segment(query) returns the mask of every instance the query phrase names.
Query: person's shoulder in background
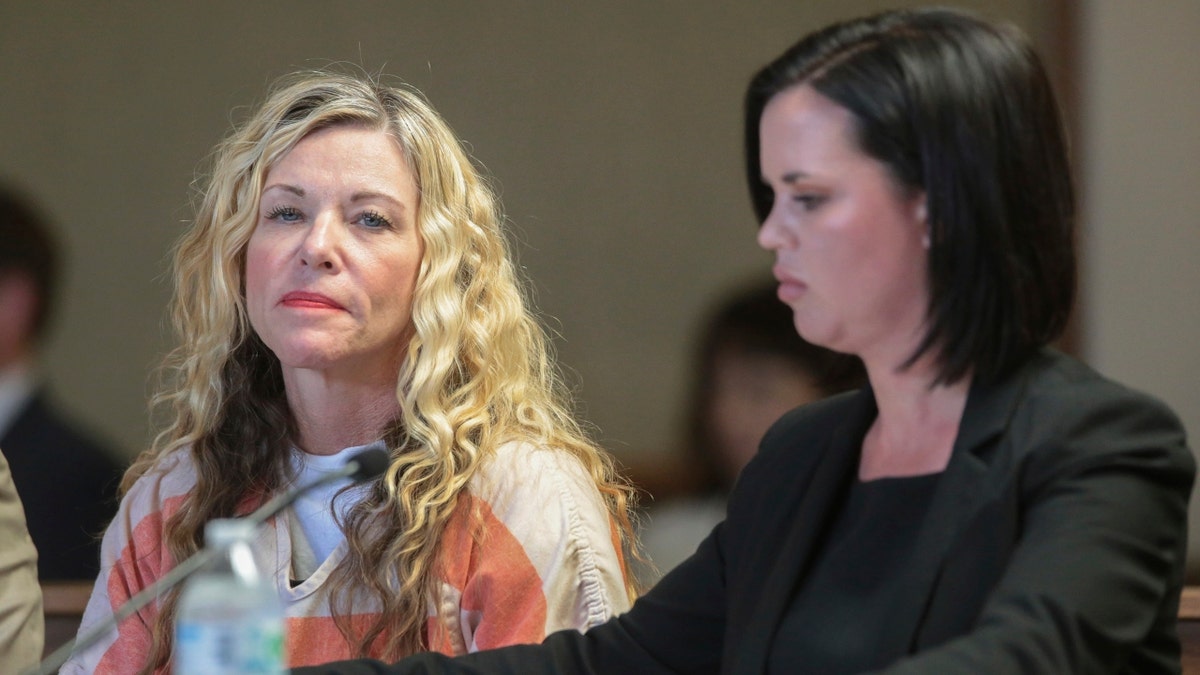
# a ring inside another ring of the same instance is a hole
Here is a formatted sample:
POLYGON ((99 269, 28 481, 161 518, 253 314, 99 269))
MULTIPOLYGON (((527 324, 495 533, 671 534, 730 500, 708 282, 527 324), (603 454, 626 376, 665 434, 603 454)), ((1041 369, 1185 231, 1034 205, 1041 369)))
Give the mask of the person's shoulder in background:
POLYGON ((94 579, 99 569, 99 537, 115 513, 118 505, 117 492, 123 468, 115 453, 107 444, 60 410, 44 391, 39 391, 29 400, 0 441, 9 458, 13 480, 24 504, 28 528, 39 553, 38 567, 41 580, 94 579))
POLYGON ((36 572, 37 555, 26 528, 24 513, 4 456, 0 450, 0 672, 12 673, 36 664, 41 656, 43 641, 43 618, 41 593, 36 572))

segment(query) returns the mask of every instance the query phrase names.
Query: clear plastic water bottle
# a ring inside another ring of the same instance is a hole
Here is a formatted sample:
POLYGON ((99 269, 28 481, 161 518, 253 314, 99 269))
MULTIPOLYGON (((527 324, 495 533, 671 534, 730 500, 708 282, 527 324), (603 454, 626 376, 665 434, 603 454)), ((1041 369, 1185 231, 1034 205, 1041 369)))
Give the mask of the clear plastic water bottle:
POLYGON ((282 674, 286 672, 283 656, 284 623, 283 607, 273 581, 255 556, 252 548, 256 527, 244 521, 219 519, 208 522, 205 529, 205 547, 220 552, 186 582, 180 597, 175 626, 175 647, 173 674, 178 675, 217 675, 282 674))

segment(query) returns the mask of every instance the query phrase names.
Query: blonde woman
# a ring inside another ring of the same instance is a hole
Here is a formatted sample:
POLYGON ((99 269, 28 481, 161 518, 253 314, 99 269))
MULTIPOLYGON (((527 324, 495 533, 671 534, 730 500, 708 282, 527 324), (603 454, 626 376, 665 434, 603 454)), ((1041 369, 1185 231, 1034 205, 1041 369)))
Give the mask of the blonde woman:
MULTIPOLYGON (((277 583, 288 610, 286 658, 292 666, 350 656, 395 657, 428 649, 451 654, 537 640, 560 628, 587 629, 628 608, 631 595, 621 548, 628 544, 627 487, 616 478, 610 461, 574 421, 547 351, 546 339, 526 304, 509 256, 495 199, 446 124, 418 93, 366 77, 302 72, 280 82, 255 114, 218 147, 196 220, 175 248, 173 322, 181 342, 164 363, 169 382, 154 401, 166 413, 167 425, 124 477, 122 509, 104 537, 101 572, 84 618, 85 631, 201 546, 206 521, 247 513, 274 493, 336 469, 364 445, 383 444, 392 457, 386 475, 369 485, 329 491, 275 518, 263 530, 260 547, 279 571, 277 583)), ((124 622, 109 638, 69 662, 63 672, 161 672, 170 668, 175 594, 124 622)))

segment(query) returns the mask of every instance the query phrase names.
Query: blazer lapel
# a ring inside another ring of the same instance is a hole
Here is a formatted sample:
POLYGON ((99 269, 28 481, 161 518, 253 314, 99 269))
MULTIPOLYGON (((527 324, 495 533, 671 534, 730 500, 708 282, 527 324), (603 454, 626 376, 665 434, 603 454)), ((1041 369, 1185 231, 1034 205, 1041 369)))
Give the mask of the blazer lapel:
MULTIPOLYGON (((833 432, 809 478, 798 505, 789 516, 790 520, 780 534, 784 541, 779 554, 769 569, 758 604, 744 633, 744 639, 730 661, 726 672, 741 673, 758 673, 764 671, 769 648, 785 608, 789 606, 802 576, 806 571, 829 522, 836 513, 846 489, 858 468, 861 441, 866 428, 875 415, 874 397, 868 388, 857 394, 849 404, 845 421, 833 432)), ((798 448, 797 452, 814 452, 818 448, 798 448)))
POLYGON ((919 534, 914 553, 889 613, 887 625, 894 627, 879 639, 880 654, 906 654, 910 652, 942 566, 958 533, 971 519, 988 497, 989 474, 997 458, 993 454, 996 440, 1007 427, 1023 386, 1024 376, 1020 372, 1006 381, 993 385, 972 385, 950 461, 935 490, 934 496, 919 534))

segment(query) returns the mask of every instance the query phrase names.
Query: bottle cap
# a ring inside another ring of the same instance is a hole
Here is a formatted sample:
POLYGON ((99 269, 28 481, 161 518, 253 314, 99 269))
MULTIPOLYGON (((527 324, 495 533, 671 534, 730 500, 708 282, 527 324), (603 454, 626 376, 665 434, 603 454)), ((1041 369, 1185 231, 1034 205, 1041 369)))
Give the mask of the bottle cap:
POLYGON ((214 519, 205 524, 205 542, 206 546, 218 548, 226 547, 235 542, 242 541, 253 541, 256 528, 255 524, 242 519, 214 519))

